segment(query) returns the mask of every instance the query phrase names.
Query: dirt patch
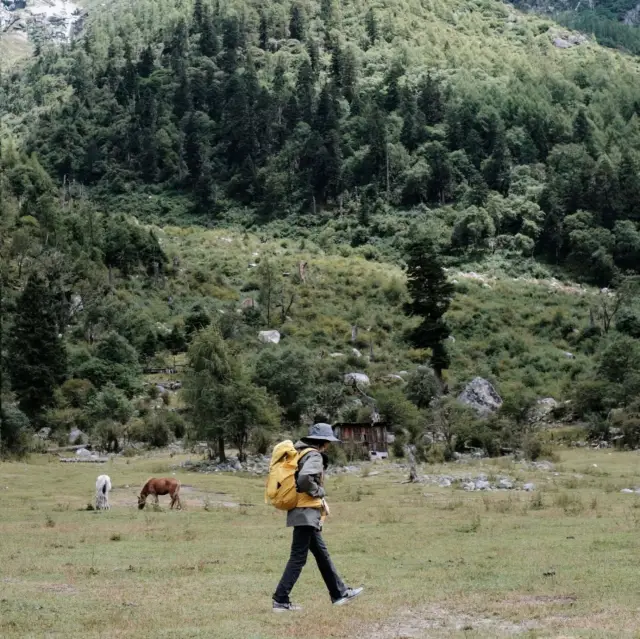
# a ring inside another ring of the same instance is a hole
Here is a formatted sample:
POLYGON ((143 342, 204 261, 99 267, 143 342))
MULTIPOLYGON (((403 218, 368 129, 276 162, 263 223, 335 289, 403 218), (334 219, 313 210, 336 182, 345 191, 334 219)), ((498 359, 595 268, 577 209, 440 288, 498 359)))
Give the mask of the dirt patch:
POLYGON ((78 592, 76 588, 69 584, 62 583, 60 584, 44 584, 40 586, 40 589, 47 592, 54 592, 62 594, 66 594, 70 595, 75 594, 78 592))
POLYGON ((370 639, 416 639, 426 637, 449 636, 452 631, 480 631, 491 637, 505 637, 519 635, 540 628, 540 623, 536 621, 529 621, 518 623, 511 622, 496 616, 490 617, 465 613, 437 605, 433 605, 421 611, 407 610, 397 615, 374 628, 366 635, 370 639))
POLYGON ((515 606, 526 605, 571 605, 577 601, 577 597, 574 595, 522 595, 524 596, 505 600, 504 603, 515 606))

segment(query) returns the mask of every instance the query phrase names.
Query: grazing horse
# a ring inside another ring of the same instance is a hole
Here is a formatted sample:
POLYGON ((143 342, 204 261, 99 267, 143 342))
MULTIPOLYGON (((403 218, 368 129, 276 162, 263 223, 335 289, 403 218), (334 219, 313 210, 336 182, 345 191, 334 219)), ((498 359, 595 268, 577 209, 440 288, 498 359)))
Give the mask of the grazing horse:
POLYGON ((111 489, 111 483, 109 475, 99 475, 96 481, 96 510, 109 510, 110 506, 108 498, 108 494, 111 489))
POLYGON ((152 494, 155 498, 155 503, 159 504, 158 496, 170 494, 171 499, 170 508, 172 509, 177 504, 178 509, 182 509, 182 505, 180 500, 179 493, 181 484, 176 478, 151 478, 144 485, 138 498, 138 507, 141 511, 144 507, 148 496, 152 494))

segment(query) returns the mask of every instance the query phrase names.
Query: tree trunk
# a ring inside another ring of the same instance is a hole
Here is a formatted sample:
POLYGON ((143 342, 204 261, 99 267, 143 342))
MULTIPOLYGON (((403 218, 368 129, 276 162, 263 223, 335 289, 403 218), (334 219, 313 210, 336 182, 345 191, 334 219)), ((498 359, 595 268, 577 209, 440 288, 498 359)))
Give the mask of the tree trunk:
POLYGON ((409 483, 416 483, 418 480, 416 459, 415 456, 415 445, 405 445, 405 454, 409 462, 410 469, 409 478, 409 483))
POLYGON ((221 463, 225 462, 227 461, 225 451, 225 444, 224 437, 219 435, 218 440, 218 455, 221 463))

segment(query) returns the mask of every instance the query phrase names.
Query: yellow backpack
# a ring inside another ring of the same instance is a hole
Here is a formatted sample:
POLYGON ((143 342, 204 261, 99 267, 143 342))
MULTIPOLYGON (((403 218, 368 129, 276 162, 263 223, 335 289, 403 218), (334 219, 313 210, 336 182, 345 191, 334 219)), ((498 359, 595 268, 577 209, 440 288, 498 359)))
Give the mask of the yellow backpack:
POLYGON ((291 440, 285 440, 275 446, 272 455, 265 490, 265 503, 269 503, 278 509, 288 511, 296 507, 298 499, 298 495, 296 487, 296 476, 299 460, 314 448, 307 448, 300 451, 296 450, 291 440))

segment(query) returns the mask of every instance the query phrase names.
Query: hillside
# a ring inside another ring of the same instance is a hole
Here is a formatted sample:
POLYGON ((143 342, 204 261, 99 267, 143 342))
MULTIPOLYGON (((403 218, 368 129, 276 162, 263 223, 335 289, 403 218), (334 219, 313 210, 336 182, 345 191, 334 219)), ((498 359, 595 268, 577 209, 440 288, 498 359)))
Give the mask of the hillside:
MULTIPOLYGON (((378 407, 415 441, 438 419, 456 423, 459 449, 472 442, 496 452, 516 431, 521 445, 528 409, 540 396, 574 400, 578 418, 590 418, 594 432, 607 432, 611 408, 621 408, 633 442, 640 369, 640 316, 629 283, 640 267, 640 89, 638 60, 573 37, 566 48, 557 45, 562 30, 546 19, 522 14, 499 2, 432 1, 259 3, 239 0, 231 4, 140 0, 91 7, 82 36, 67 46, 40 46, 31 60, 2 74, 0 97, 3 148, 0 164, 3 307, 3 394, 12 414, 3 414, 3 441, 44 424, 63 438, 73 426, 89 430, 107 446, 134 437, 156 446, 184 433, 215 438, 188 399, 165 394, 163 406, 142 370, 188 360, 196 380, 197 345, 210 348, 211 375, 256 400, 251 420, 274 427, 279 410, 288 429, 316 416, 365 418, 370 406, 342 383, 344 372, 367 372, 378 407), (409 347, 407 332, 416 322, 404 316, 406 243, 426 234, 455 287, 449 311, 451 365, 443 382, 453 394, 478 374, 497 384, 506 406, 488 425, 463 412, 431 414, 432 373, 424 368, 433 352, 409 347), (597 286, 618 286, 618 294, 558 285, 553 276, 597 286), (279 329, 281 344, 262 347, 256 335, 263 329, 279 329), (308 278, 297 271, 306 262, 308 278)), ((243 431, 214 435, 247 444, 243 431)))

